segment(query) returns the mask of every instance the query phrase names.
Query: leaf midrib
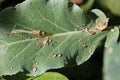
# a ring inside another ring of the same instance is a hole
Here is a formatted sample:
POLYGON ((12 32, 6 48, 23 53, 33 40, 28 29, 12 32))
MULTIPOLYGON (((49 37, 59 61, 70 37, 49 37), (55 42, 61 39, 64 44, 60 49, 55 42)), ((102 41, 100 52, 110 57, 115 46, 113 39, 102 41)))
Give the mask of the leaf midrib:
MULTIPOLYGON (((63 36, 68 35, 74 35, 82 32, 83 30, 79 31, 73 31, 64 33, 60 33, 52 35, 51 37, 63 36)), ((10 46, 15 44, 24 42, 29 41, 37 40, 39 38, 31 38, 33 39, 28 39, 17 41, 9 43, 6 42, 7 46, 10 46)), ((0 48, 2 47, 1 45, 0 48)), ((2 39, 1 41, 3 41, 2 39)), ((4 42, 5 42, 5 41, 4 40, 4 42)))

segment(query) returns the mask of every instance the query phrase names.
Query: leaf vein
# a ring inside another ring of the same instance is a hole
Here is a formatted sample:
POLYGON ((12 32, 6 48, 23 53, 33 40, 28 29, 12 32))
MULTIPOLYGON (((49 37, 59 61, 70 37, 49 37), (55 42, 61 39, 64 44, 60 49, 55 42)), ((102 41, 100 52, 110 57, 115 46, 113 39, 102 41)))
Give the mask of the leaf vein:
POLYGON ((43 16, 40 11, 36 8, 35 8, 41 17, 43 17, 43 21, 44 20, 52 24, 58 28, 66 32, 67 32, 69 31, 65 29, 51 21, 43 16))

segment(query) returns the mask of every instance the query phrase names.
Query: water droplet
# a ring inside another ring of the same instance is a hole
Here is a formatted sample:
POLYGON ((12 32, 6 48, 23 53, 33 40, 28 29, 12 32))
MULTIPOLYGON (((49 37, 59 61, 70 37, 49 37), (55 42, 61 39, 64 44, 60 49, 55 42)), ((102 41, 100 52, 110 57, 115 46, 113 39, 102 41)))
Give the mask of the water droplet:
POLYGON ((113 32, 116 30, 114 29, 109 30, 112 32, 113 32))
POLYGON ((10 65, 9 68, 12 69, 13 69, 13 66, 10 65))
POLYGON ((37 61, 35 64, 38 65, 37 61))
POLYGON ((61 57, 63 55, 59 54, 58 53, 58 57, 61 57))
POLYGON ((56 54, 51 55, 55 58, 56 56, 57 58, 57 54, 56 54))
POLYGON ((10 66, 11 69, 13 69, 13 66, 10 66))
POLYGON ((50 41, 51 42, 53 41, 47 37, 48 38, 44 40, 43 43, 44 47, 46 45, 49 45, 50 41))
POLYGON ((85 42, 83 46, 85 47, 88 47, 85 42))
POLYGON ((111 47, 108 48, 108 53, 112 54, 111 53, 113 52, 113 48, 111 47))
POLYGON ((93 47, 96 48, 95 44, 93 47))
POLYGON ((61 54, 54 54, 51 56, 56 57, 61 57, 63 55, 61 54))
POLYGON ((35 72, 37 71, 37 68, 36 67, 32 67, 32 71, 35 72))
POLYGON ((33 64, 39 65, 38 64, 34 59, 33 64))

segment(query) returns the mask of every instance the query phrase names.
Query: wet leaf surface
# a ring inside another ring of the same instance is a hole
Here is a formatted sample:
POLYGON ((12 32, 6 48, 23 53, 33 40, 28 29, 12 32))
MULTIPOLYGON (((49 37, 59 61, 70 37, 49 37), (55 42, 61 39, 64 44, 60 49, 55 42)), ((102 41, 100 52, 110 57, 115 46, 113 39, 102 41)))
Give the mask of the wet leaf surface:
MULTIPOLYGON (((95 27, 106 20, 105 14, 101 12, 102 11, 96 9, 87 14, 81 9, 77 5, 69 6, 69 2, 66 0, 26 0, 26 1, 20 4, 15 7, 11 7, 4 10, 0 13, 0 62, 1 60, 0 67, 0 75, 11 75, 16 73, 20 71, 27 71, 27 74, 34 76, 37 75, 44 73, 45 71, 50 69, 54 69, 76 65, 79 65, 88 60, 95 50, 100 41, 104 39, 107 33, 107 31, 101 30, 95 30, 94 27, 95 27), (11 31, 13 33, 15 30, 14 34, 10 35, 11 31), (36 32, 36 30, 40 30, 40 32, 36 32)), ((107 24, 107 21, 104 25, 98 27, 102 27, 106 28, 107 24)))

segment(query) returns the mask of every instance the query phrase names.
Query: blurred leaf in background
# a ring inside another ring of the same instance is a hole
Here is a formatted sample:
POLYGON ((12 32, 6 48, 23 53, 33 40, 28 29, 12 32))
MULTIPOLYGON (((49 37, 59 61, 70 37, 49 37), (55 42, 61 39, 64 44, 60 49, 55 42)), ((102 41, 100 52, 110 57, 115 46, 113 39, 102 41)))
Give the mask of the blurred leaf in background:
POLYGON ((100 4, 108 9, 114 14, 118 16, 120 16, 120 0, 99 0, 100 4))
POLYGON ((2 8, 1 4, 3 0, 0 0, 0 12, 2 8))
MULTIPOLYGON (((24 74, 26 73, 20 72, 14 75, 10 75, 4 76, 2 77, 6 80, 25 80, 29 78, 29 77, 24 74)), ((0 80, 1 80, 1 79, 0 78, 0 80)))
POLYGON ((2 1, 4 0, 0 0, 0 4, 2 1))
POLYGON ((83 10, 88 11, 91 9, 94 3, 94 0, 87 0, 84 4, 80 6, 83 10))
POLYGON ((104 65, 103 72, 104 72, 103 76, 104 80, 120 80, 120 51, 119 53, 120 47, 120 43, 118 42, 117 41, 119 34, 119 30, 116 26, 113 30, 112 28, 107 37, 107 38, 105 46, 104 59, 104 65))
POLYGON ((80 9, 81 7, 84 11, 88 11, 92 8, 94 1, 94 0, 71 0, 69 1, 80 6, 80 9))

